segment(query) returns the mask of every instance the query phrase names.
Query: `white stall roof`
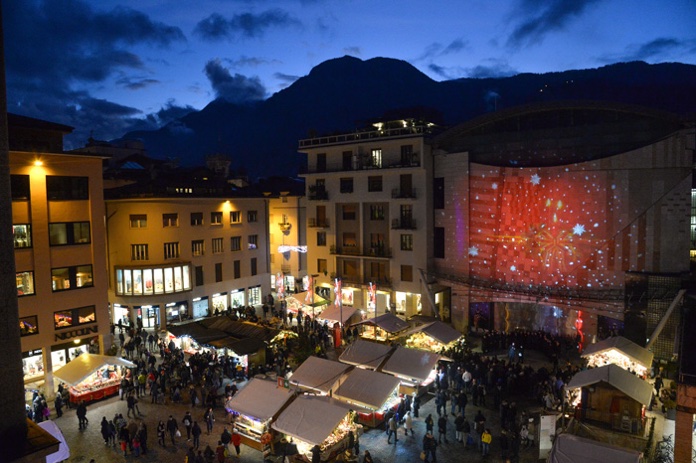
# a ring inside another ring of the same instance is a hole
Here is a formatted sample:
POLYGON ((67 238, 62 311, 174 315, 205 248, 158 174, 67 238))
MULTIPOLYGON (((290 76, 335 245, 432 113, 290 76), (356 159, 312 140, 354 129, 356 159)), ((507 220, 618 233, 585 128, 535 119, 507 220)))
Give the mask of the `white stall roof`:
POLYGON ((316 317, 318 318, 335 322, 339 322, 343 324, 357 311, 357 308, 350 306, 345 306, 341 308, 332 305, 327 308, 320 314, 316 317))
POLYGON ((255 418, 261 421, 265 421, 275 416, 278 412, 292 396, 292 391, 283 387, 278 386, 277 382, 262 379, 254 378, 231 399, 228 406, 233 410, 241 414, 255 418))
POLYGON ((630 397, 644 405, 649 405, 652 395, 652 388, 651 384, 644 380, 616 365, 611 364, 600 367, 581 371, 575 374, 568 384, 568 388, 577 388, 589 386, 601 382, 606 382, 630 397))
POLYGON ((366 324, 376 326, 380 328, 388 333, 393 334, 407 330, 410 326, 408 322, 390 313, 386 313, 374 318, 369 318, 359 322, 356 324, 366 324))
POLYGON ((596 354, 612 350, 619 351, 636 363, 641 365, 646 368, 650 368, 653 360, 653 353, 626 338, 619 336, 613 336, 591 345, 587 346, 581 356, 586 357, 596 354))
POLYGON ((290 384, 319 391, 327 394, 345 374, 350 367, 343 363, 314 356, 311 356, 304 361, 290 377, 290 384))
POLYGON ((37 424, 60 442, 58 450, 54 453, 47 455, 45 459, 45 463, 57 463, 67 461, 70 457, 70 449, 62 432, 53 420, 45 420, 37 424))
POLYGON ((445 345, 457 340, 462 337, 462 333, 458 331, 449 325, 440 321, 436 321, 422 326, 419 331, 421 331, 437 341, 445 345))
POLYGON ((400 380, 393 376, 373 371, 357 368, 350 372, 347 378, 338 388, 334 393, 334 397, 352 402, 368 408, 374 410, 380 409, 399 386, 400 380))
POLYGON ((277 431, 313 445, 321 445, 338 425, 348 414, 351 407, 328 397, 320 396, 301 395, 291 402, 270 426, 277 431))
POLYGON ((602 463, 606 462, 619 463, 641 463, 642 459, 641 453, 633 450, 614 446, 604 443, 566 433, 562 433, 556 437, 550 454, 548 460, 551 463, 602 463))
POLYGON ((66 383, 72 385, 77 385, 83 381, 99 369, 112 365, 117 365, 132 368, 136 366, 134 362, 115 356, 109 356, 86 353, 83 353, 64 366, 54 372, 54 376, 62 380, 66 383))
POLYGON ((348 346, 340 356, 339 361, 347 364, 365 367, 373 370, 378 368, 388 356, 393 349, 391 346, 374 342, 367 341, 362 339, 358 339, 348 346))
POLYGON ((404 378, 408 378, 417 382, 422 382, 426 380, 437 363, 440 358, 439 354, 434 353, 417 349, 412 349, 398 346, 382 368, 383 372, 404 378))

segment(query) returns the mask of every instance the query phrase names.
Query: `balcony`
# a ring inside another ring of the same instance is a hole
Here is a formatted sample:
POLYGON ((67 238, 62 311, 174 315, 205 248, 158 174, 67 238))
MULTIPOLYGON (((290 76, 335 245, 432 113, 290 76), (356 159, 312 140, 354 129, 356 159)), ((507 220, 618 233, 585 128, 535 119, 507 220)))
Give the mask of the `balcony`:
POLYGON ((324 201, 328 200, 328 193, 323 185, 310 185, 308 189, 309 189, 309 200, 324 200, 324 201))
POLYGON ((306 166, 300 167, 299 174, 307 174, 330 173, 369 170, 397 169, 417 167, 420 167, 420 161, 417 157, 419 153, 414 153, 416 159, 408 160, 403 160, 397 159, 392 161, 388 157, 379 165, 373 163, 369 155, 364 154, 355 156, 350 165, 331 165, 321 168, 317 167, 311 168, 306 166))
POLYGON ((330 248, 330 254, 335 255, 339 255, 363 257, 371 257, 392 258, 392 252, 391 248, 386 248, 383 246, 377 246, 371 247, 369 246, 362 250, 358 247, 354 246, 332 246, 330 248))
POLYGON ((318 218, 309 218, 308 221, 308 227, 311 228, 329 228, 329 220, 326 218, 316 219, 318 218))
POLYGON ((416 188, 402 189, 396 188, 392 190, 392 199, 417 199, 416 188))
POLYGON ((413 230, 417 229, 416 223, 416 219, 407 217, 400 218, 396 218, 392 220, 391 228, 395 230, 413 230))
POLYGON ((370 277, 351 274, 342 275, 340 274, 332 274, 332 277, 341 279, 344 285, 354 285, 366 288, 371 283, 377 286, 378 290, 392 289, 392 279, 386 276, 378 277, 370 277))

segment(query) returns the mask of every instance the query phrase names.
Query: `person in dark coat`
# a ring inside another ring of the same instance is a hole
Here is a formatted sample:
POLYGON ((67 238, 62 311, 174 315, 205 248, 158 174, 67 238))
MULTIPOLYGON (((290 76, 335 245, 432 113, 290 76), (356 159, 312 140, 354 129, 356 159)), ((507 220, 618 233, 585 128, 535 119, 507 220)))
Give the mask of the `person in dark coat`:
POLYGON ((318 445, 314 445, 311 450, 312 456, 311 463, 321 463, 321 449, 318 445))
POLYGON ((87 409, 86 405, 84 401, 80 401, 80 402, 77 408, 76 413, 77 416, 79 421, 79 429, 81 430, 86 429, 87 423, 88 425, 88 420, 86 417, 87 409))
POLYGON ((195 450, 199 450, 198 449, 200 445, 200 435, 202 434, 202 430, 197 421, 194 421, 191 429, 191 433, 193 440, 193 446, 195 450))
POLYGON ((423 439, 423 452, 425 453, 425 457, 424 461, 427 463, 437 463, 436 454, 437 443, 432 433, 433 432, 427 432, 423 439))
POLYGON ((107 418, 104 416, 101 422, 101 433, 106 445, 109 445, 111 434, 111 432, 109 424, 107 418))

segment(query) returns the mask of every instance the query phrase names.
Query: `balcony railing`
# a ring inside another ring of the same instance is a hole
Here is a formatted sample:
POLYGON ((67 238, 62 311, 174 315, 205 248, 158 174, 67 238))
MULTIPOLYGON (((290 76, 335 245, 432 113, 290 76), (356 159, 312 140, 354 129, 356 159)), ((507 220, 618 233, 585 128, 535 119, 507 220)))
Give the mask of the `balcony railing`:
POLYGON ((308 174, 340 172, 369 170, 392 169, 397 169, 413 167, 420 167, 420 160, 403 161, 397 160, 391 162, 387 159, 380 165, 375 165, 369 157, 365 156, 361 156, 349 165, 333 166, 328 166, 320 168, 310 168, 306 166, 301 167, 299 171, 300 174, 308 174))
POLYGON ((329 228, 329 221, 327 218, 319 219, 313 218, 309 218, 308 221, 308 227, 311 228, 329 228))
POLYGON ((416 189, 414 188, 402 189, 396 188, 392 190, 392 199, 417 199, 416 189))
POLYGON ((392 224, 391 229, 415 230, 417 228, 416 223, 416 219, 412 218, 405 218, 401 217, 403 218, 398 218, 392 219, 392 224))
POLYGON ((330 254, 335 255, 340 255, 364 257, 373 257, 392 258, 392 249, 381 246, 368 246, 362 249, 356 246, 338 246, 332 245, 330 248, 330 254))
POLYGON ((308 189, 309 189, 309 196, 308 194, 310 200, 328 200, 328 193, 324 187, 315 185, 310 185, 308 189))
POLYGON ((353 275, 332 274, 335 278, 339 278, 343 281, 344 285, 347 284, 358 285, 366 287, 371 283, 377 286, 378 290, 390 289, 392 286, 392 279, 388 277, 370 277, 358 275, 353 275))

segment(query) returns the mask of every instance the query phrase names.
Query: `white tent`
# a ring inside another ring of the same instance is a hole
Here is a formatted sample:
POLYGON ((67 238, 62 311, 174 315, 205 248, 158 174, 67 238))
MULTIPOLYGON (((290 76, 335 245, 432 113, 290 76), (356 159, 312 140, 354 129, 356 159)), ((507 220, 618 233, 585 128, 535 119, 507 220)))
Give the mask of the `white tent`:
POLYGON ((392 347, 384 344, 358 339, 348 346, 340 356, 338 361, 348 364, 367 368, 375 370, 383 363, 393 349, 392 347))
POLYGON ((458 331, 449 325, 440 321, 436 321, 422 326, 419 331, 421 331, 442 344, 446 345, 461 338, 463 336, 461 332, 458 331))
POLYGON ((101 355, 86 353, 82 354, 64 366, 54 372, 54 376, 62 380, 66 383, 74 386, 82 382, 99 369, 107 367, 110 365, 117 365, 132 368, 136 366, 135 363, 119 357, 101 355))
POLYGON ((619 463, 640 463, 642 460, 642 454, 634 450, 614 446, 604 443, 566 433, 563 433, 556 436, 548 460, 551 463, 602 463, 606 462, 619 463))
MULTIPOLYGON (((647 369, 651 367, 653 359, 653 353, 626 338, 619 336, 614 336, 590 345, 586 347, 582 354, 584 358, 605 354, 609 356, 617 352, 623 355, 633 362, 647 369)), ((602 364, 598 363, 593 366, 602 366, 602 364)))
POLYGON ((429 376, 440 358, 440 355, 435 353, 417 349, 406 348, 399 345, 395 351, 385 363, 381 371, 402 378, 420 383, 424 382, 429 376))
POLYGON ((390 313, 386 313, 373 318, 369 318, 356 323, 356 325, 364 324, 378 327, 391 335, 403 332, 410 327, 409 323, 393 314, 390 313))
POLYGON ((349 318, 357 311, 357 308, 350 306, 345 306, 341 308, 335 306, 335 305, 327 308, 320 314, 316 317, 318 318, 334 322, 339 322, 344 325, 349 318))
POLYGON ((59 447, 57 452, 46 456, 46 463, 55 463, 70 459, 70 452, 69 447, 62 432, 55 422, 50 420, 46 420, 37 424, 39 426, 49 433, 60 442, 59 447))
POLYGON ((601 382, 606 382, 643 405, 647 406, 650 402, 652 395, 652 388, 651 384, 644 380, 616 365, 611 364, 605 366, 581 371, 575 374, 568 384, 568 389, 574 389, 592 385, 601 382))
POLYGON ((325 396, 317 396, 301 395, 289 404, 273 423, 271 427, 277 431, 312 445, 321 445, 348 414, 351 408, 350 406, 325 396))
POLYGON ((314 390, 327 395, 344 377, 346 373, 351 367, 343 363, 314 356, 309 356, 297 369, 292 375, 289 381, 291 385, 298 386, 302 388, 314 390))
POLYGON ((372 410, 380 409, 390 397, 395 393, 399 386, 400 380, 393 376, 373 371, 357 368, 350 372, 345 381, 339 386, 333 396, 339 399, 354 403, 372 410))
POLYGON ((255 418, 261 421, 266 421, 276 415, 292 396, 292 392, 288 389, 281 387, 274 381, 254 378, 232 398, 227 406, 231 409, 243 415, 255 418))

